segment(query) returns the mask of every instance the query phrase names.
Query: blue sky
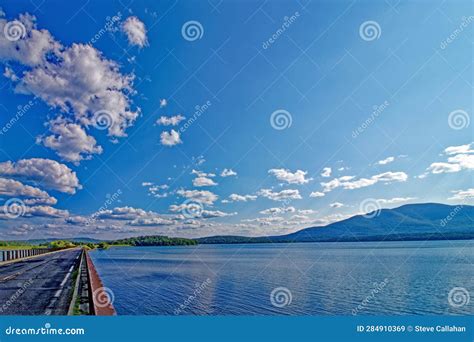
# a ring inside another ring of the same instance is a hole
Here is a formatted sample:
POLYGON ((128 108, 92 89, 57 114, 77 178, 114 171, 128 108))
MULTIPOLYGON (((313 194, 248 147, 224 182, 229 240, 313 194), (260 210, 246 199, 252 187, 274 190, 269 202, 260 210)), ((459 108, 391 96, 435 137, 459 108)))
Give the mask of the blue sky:
POLYGON ((472 125, 472 7, 470 2, 371 1, 226 1, 136 1, 64 2, 2 1, 0 60, 3 75, 0 82, 0 195, 3 203, 0 238, 32 238, 50 236, 91 236, 105 238, 142 234, 162 234, 193 237, 220 234, 266 235, 282 234, 310 226, 321 225, 381 207, 393 207, 414 202, 472 203, 473 136, 472 125))

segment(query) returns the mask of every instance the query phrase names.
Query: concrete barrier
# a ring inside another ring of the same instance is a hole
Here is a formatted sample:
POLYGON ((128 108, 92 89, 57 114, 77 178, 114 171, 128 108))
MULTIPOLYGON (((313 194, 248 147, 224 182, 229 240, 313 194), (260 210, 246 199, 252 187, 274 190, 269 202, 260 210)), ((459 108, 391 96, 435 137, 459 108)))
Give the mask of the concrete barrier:
POLYGON ((43 248, 33 248, 31 249, 18 249, 4 250, 0 250, 0 262, 13 260, 25 258, 33 256, 39 255, 53 251, 51 250, 53 249, 43 248))

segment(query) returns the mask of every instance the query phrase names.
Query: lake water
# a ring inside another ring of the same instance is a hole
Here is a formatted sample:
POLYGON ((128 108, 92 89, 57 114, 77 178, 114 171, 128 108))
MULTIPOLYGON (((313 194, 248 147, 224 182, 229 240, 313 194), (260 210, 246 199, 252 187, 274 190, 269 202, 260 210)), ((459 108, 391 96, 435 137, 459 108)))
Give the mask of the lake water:
POLYGON ((286 244, 206 245, 186 247, 117 247, 102 251, 92 251, 91 256, 106 287, 111 289, 117 314, 132 315, 352 315, 394 314, 398 315, 417 314, 421 315, 474 314, 474 295, 474 241, 433 241, 427 242, 304 243, 286 244))

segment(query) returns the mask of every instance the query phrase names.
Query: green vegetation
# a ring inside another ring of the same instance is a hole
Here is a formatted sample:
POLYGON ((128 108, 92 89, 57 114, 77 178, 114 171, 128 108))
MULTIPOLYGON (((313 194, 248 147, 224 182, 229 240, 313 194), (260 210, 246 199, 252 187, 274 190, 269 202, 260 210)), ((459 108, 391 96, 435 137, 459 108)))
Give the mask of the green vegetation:
POLYGON ((108 249, 110 247, 108 243, 102 242, 101 242, 97 245, 99 249, 108 249))
POLYGON ((60 249, 71 248, 76 246, 76 244, 70 241, 66 240, 54 240, 56 241, 52 241, 48 244, 48 248, 56 250, 60 249))
POLYGON ((182 238, 172 238, 165 236, 155 235, 157 236, 142 236, 124 239, 109 242, 110 245, 118 245, 141 246, 177 246, 196 245, 198 244, 197 240, 182 238))
POLYGON ((82 247, 86 249, 107 249, 111 247, 126 246, 180 246, 197 245, 198 241, 193 239, 179 238, 175 238, 164 236, 156 235, 154 236, 142 236, 110 241, 92 242, 82 242, 71 240, 53 240, 40 245, 35 245, 20 241, 0 241, 0 249, 19 249, 42 248, 48 248, 54 250, 77 247, 82 247))
POLYGON ((26 245, 25 243, 14 241, 0 241, 0 246, 5 247, 9 246, 13 247, 15 246, 26 245))
POLYGON ((23 241, 0 241, 0 250, 3 249, 9 249, 7 250, 16 249, 28 249, 37 248, 40 246, 36 246, 23 241))

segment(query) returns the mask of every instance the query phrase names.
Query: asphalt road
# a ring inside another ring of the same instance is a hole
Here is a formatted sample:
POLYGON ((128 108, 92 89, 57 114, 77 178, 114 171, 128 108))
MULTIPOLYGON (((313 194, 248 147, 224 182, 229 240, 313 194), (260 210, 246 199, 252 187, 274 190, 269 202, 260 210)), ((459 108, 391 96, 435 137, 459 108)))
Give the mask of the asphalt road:
POLYGON ((68 310, 70 299, 72 294, 73 284, 72 274, 77 267, 81 250, 77 249, 63 251, 45 255, 38 256, 27 260, 19 261, 9 264, 0 266, 0 315, 66 315, 68 310))

